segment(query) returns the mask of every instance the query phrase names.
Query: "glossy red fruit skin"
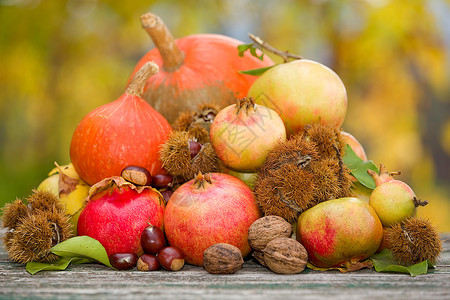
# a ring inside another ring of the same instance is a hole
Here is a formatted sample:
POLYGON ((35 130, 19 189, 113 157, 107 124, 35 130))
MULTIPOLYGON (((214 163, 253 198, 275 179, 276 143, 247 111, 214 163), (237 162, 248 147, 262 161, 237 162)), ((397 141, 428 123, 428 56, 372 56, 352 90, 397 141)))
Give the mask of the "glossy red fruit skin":
POLYGON ((135 253, 114 253, 109 256, 109 259, 112 266, 118 270, 128 270, 132 269, 137 266, 136 265, 138 260, 138 255, 135 253))
POLYGON ((205 182, 202 188, 197 188, 194 180, 189 181, 178 188, 174 193, 167 204, 165 212, 165 232, 169 245, 180 248, 185 254, 187 263, 199 266, 203 265, 203 252, 209 247, 217 243, 227 243, 239 248, 244 258, 251 250, 248 240, 248 229, 252 223, 262 216, 252 191, 242 180, 233 176, 220 173, 210 173, 212 184, 205 182))
POLYGON ((179 248, 170 246, 164 248, 160 250, 157 256, 158 261, 161 266, 165 269, 171 271, 178 271, 184 266, 185 256, 184 254, 179 248))
POLYGON ((362 261, 370 257, 378 248, 382 240, 383 234, 383 227, 375 211, 365 201, 352 197, 343 197, 345 198, 334 199, 322 202, 301 213, 298 219, 296 235, 297 240, 305 247, 308 253, 308 262, 318 267, 328 268, 345 266, 354 262, 362 261))
POLYGON ((145 254, 151 254, 156 255, 161 249, 165 247, 166 243, 164 233, 160 228, 156 226, 150 225, 143 230, 141 236, 141 247, 145 254))
POLYGON ((264 163, 267 156, 276 144, 286 139, 286 130, 283 122, 278 113, 268 107, 261 105, 255 105, 253 98, 243 98, 238 100, 238 103, 223 108, 216 116, 210 127, 210 136, 211 144, 220 160, 224 163, 226 167, 241 172, 253 172, 264 163))
POLYGON ((143 253, 140 240, 142 231, 148 226, 148 222, 163 229, 163 219, 165 207, 164 201, 159 193, 151 189, 145 189, 140 193, 125 186, 119 188, 115 187, 112 191, 108 190, 97 194, 87 202, 80 215, 77 227, 78 231, 78 235, 87 235, 99 241, 105 248, 108 255, 115 253, 135 253, 139 255, 143 253))

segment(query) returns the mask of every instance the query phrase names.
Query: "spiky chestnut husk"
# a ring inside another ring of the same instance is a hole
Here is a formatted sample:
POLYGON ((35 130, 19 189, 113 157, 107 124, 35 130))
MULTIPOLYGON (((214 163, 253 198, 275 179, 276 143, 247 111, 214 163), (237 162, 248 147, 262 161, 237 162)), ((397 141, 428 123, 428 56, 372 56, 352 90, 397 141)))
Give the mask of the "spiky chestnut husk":
POLYGON ((11 203, 7 203, 3 208, 3 211, 2 224, 4 228, 14 229, 20 221, 23 218, 27 216, 29 212, 27 207, 23 202, 22 200, 18 199, 17 199, 11 203))
POLYGON ((191 154, 189 144, 190 141, 196 141, 188 132, 182 131, 173 131, 170 135, 168 140, 162 146, 160 150, 160 156, 163 166, 171 176, 182 178, 185 182, 193 178, 200 172, 204 173, 217 172, 219 169, 219 160, 210 143, 203 144, 201 149, 195 157, 191 158, 191 154))
POLYGON ((192 136, 199 142, 203 144, 210 143, 210 138, 209 131, 206 129, 200 126, 192 126, 187 132, 192 136))
POLYGON ((327 126, 319 125, 307 126, 308 132, 299 133, 293 136, 289 140, 278 143, 269 154, 265 162, 258 170, 258 179, 255 186, 255 193, 258 204, 265 215, 272 214, 280 216, 291 222, 295 221, 299 213, 321 202, 333 199, 349 196, 351 192, 352 181, 350 172, 343 164, 341 154, 342 144, 339 137, 339 131, 327 126), (327 145, 318 145, 323 142, 327 145))
POLYGON ((416 217, 412 217, 391 226, 386 233, 387 246, 392 252, 394 260, 399 263, 405 265, 412 265, 427 260, 435 263, 439 256, 442 250, 442 242, 441 242, 438 230, 433 226, 429 220, 416 217))
POLYGON ((311 160, 320 158, 314 143, 308 140, 305 140, 301 134, 297 134, 285 141, 279 141, 272 150, 271 150, 262 166, 257 170, 259 174, 263 175, 272 170, 280 169, 283 165, 288 164, 294 165, 300 168, 307 166, 311 160))
POLYGON ((339 176, 340 170, 339 164, 336 161, 329 159, 323 160, 313 160, 303 169, 291 164, 286 164, 277 169, 269 171, 261 180, 257 179, 254 192, 259 205, 266 216, 271 214, 280 216, 292 223, 297 219, 298 214, 319 203, 325 201, 349 196, 351 191, 351 181, 348 170, 345 173, 346 180, 342 181, 339 176))
POLYGON ((314 199, 316 204, 324 201, 339 198, 341 197, 336 197, 341 194, 341 188, 339 184, 339 176, 340 168, 338 163, 334 160, 329 158, 322 160, 316 160, 311 163, 306 169, 313 175, 315 182, 317 186, 314 193, 314 199))
POLYGON ((317 187, 314 196, 314 200, 316 204, 324 201, 351 196, 352 180, 350 172, 346 167, 340 164, 338 160, 330 158, 323 158, 325 159, 314 160, 305 168, 314 175, 314 180, 317 187))
POLYGON ((69 223, 69 217, 65 214, 63 206, 59 202, 56 196, 49 192, 33 190, 32 194, 27 199, 29 205, 25 205, 22 200, 18 199, 11 203, 5 205, 4 210, 3 226, 9 229, 4 236, 4 243, 8 256, 14 261, 21 263, 26 263, 30 261, 51 262, 58 258, 53 254, 49 253, 49 249, 54 245, 70 237, 71 235, 71 223, 69 223))
POLYGON ((197 106, 197 110, 192 112, 185 112, 181 113, 177 120, 173 123, 173 129, 175 130, 188 132, 202 144, 210 142, 210 136, 209 134, 210 126, 215 117, 220 110, 220 107, 213 103, 202 103, 197 106))
POLYGON ((43 190, 33 190, 32 194, 26 198, 28 204, 28 208, 30 211, 30 215, 36 211, 48 211, 57 210, 58 212, 63 214, 65 210, 63 205, 59 201, 51 192, 43 190))
POLYGON ((318 153, 321 158, 336 158, 342 156, 343 151, 346 144, 344 139, 340 133, 341 131, 332 126, 323 125, 318 123, 311 125, 306 125, 303 134, 303 138, 308 139, 316 145, 318 153))
POLYGON ((316 187, 313 174, 298 168, 297 166, 286 164, 277 169, 270 172, 262 178, 257 180, 254 191, 258 203, 264 215, 273 215, 280 216, 291 223, 295 222, 299 213, 314 205, 314 194, 316 187))
POLYGON ((173 130, 180 131, 188 131, 188 130, 190 126, 193 122, 194 114, 195 113, 190 111, 188 112, 181 112, 179 116, 172 125, 173 130))
POLYGON ((31 261, 44 262, 52 262, 57 260, 58 256, 50 252, 51 247, 71 237, 72 235, 68 216, 56 210, 51 211, 39 211, 22 219, 22 222, 15 228, 13 232, 5 237, 5 244, 8 255, 10 259, 16 262, 24 264, 31 261))
POLYGON ((207 102, 209 103, 202 103, 197 106, 197 110, 195 115, 198 120, 202 119, 204 123, 211 124, 214 119, 214 118, 221 109, 218 105, 212 102, 207 102))
POLYGON ((36 211, 49 211, 55 209, 60 213, 64 213, 64 207, 53 194, 47 191, 37 190, 33 190, 31 195, 26 198, 28 205, 25 205, 21 199, 17 199, 11 203, 4 204, 3 213, 3 227, 13 229, 17 226, 21 219, 28 216, 36 211))

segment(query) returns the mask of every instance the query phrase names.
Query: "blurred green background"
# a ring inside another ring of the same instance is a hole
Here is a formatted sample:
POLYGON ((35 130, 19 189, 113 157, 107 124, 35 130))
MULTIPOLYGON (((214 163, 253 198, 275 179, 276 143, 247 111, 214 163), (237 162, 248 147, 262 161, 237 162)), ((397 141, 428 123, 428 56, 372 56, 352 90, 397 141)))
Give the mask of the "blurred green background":
POLYGON ((341 77, 347 88, 349 103, 344 129, 354 135, 363 144, 370 159, 377 164, 384 163, 390 171, 402 171, 400 179, 408 183, 420 198, 430 201, 429 206, 419 209, 419 215, 428 217, 442 231, 450 232, 450 75, 450 1, 444 0, 418 1, 362 0, 358 1, 296 0, 265 1, 261 0, 139 1, 60 0, 56 1, 22 0, 0 0, 0 206, 9 201, 27 196, 47 175, 56 160, 60 164, 69 163, 69 147, 72 133, 83 116, 96 107, 119 97, 135 64, 147 51, 153 48, 153 44, 140 25, 139 16, 147 12, 153 12, 161 16, 176 38, 196 33, 221 33, 249 43, 248 32, 253 33, 279 49, 289 51, 320 62, 334 69, 341 77))

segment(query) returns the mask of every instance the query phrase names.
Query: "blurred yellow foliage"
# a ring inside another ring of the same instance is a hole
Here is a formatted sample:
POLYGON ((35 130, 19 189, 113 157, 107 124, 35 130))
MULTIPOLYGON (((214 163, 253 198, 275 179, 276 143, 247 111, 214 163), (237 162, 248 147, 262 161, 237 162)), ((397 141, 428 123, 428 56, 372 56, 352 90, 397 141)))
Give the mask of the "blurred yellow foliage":
POLYGON ((429 200, 429 206, 419 209, 419 214, 430 218, 444 231, 450 231, 450 171, 450 91, 449 78, 450 34, 449 29, 450 2, 445 0, 392 1, 388 0, 338 1, 325 0, 233 1, 120 1, 78 0, 44 1, 32 0, 0 0, 0 171, 0 204, 25 196, 43 180, 55 161, 69 163, 69 146, 73 130, 84 115, 97 106, 116 99, 124 90, 127 79, 135 64, 153 45, 140 26, 139 18, 143 13, 151 11, 161 16, 176 37, 203 32, 225 34, 249 43, 247 33, 252 32, 276 47, 323 63, 336 71, 347 87, 349 103, 344 129, 356 136, 365 147, 369 158, 377 164, 384 163, 389 170, 402 172, 398 179, 407 182, 420 198, 429 200))

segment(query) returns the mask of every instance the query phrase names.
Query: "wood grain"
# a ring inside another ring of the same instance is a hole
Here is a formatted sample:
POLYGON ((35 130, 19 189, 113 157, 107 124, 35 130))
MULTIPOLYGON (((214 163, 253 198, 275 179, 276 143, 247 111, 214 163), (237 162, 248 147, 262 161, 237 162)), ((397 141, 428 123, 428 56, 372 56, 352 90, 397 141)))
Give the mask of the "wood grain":
POLYGON ((79 265, 72 265, 65 271, 47 271, 31 275, 26 272, 24 265, 13 263, 9 260, 1 244, 0 249, 0 299, 25 299, 34 298, 57 299, 205 299, 317 299, 325 298, 348 299, 450 299, 450 233, 442 236, 444 243, 444 250, 436 267, 427 274, 414 277, 404 274, 379 273, 367 269, 345 274, 334 271, 323 272, 306 269, 303 273, 295 275, 278 275, 260 266, 252 260, 246 261, 242 269, 235 274, 227 275, 211 275, 200 267, 186 265, 181 271, 175 272, 162 271, 142 272, 136 270, 126 271, 114 271, 102 265, 93 264, 79 265))

